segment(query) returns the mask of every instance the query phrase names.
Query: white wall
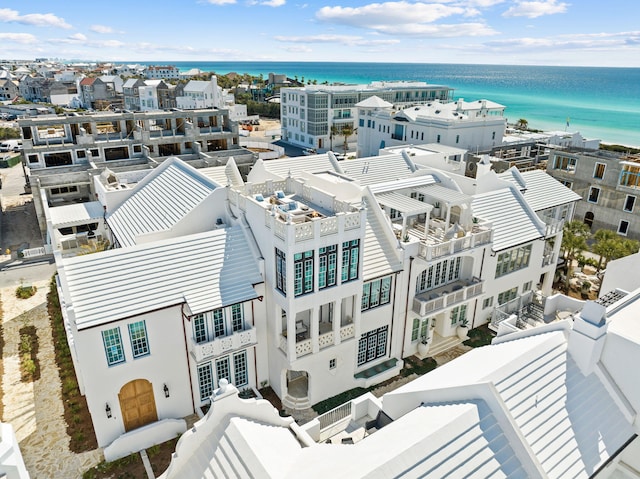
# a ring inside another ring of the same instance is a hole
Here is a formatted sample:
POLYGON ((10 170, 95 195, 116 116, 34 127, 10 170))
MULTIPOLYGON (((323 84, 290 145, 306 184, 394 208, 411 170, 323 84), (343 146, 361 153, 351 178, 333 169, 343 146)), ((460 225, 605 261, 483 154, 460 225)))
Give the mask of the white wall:
POLYGON ((181 418, 193 413, 185 339, 181 318, 181 305, 168 308, 100 326, 79 331, 76 340, 76 345, 79 361, 83 366, 83 376, 88 406, 91 413, 99 446, 104 447, 125 432, 118 395, 122 387, 129 382, 136 379, 145 379, 152 382, 158 419, 181 418), (101 332, 119 326, 126 362, 108 366, 101 332), (127 324, 145 319, 150 354, 136 359, 133 358, 127 324), (112 418, 108 419, 105 412, 106 402, 111 406, 112 418), (171 398, 165 398, 163 387, 164 383, 168 386, 171 398))

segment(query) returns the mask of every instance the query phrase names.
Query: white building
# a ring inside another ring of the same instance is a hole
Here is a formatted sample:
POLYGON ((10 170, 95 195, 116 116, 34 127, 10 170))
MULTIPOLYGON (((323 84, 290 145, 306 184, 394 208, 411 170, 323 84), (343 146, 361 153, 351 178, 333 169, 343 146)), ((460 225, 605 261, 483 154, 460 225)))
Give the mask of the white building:
POLYGON ((505 106, 486 100, 469 102, 462 99, 446 103, 435 101, 399 110, 390 103, 375 97, 370 97, 357 104, 358 120, 358 156, 373 156, 378 154, 379 150, 385 147, 412 144, 437 143, 472 151, 489 149, 493 146, 501 144, 506 126, 504 115, 505 106))
MULTIPOLYGON (((356 104, 374 95, 398 108, 406 106, 426 103, 437 99, 445 103, 451 99, 453 92, 449 87, 428 84, 424 82, 373 82, 368 85, 308 85, 303 87, 281 88, 281 120, 283 140, 300 147, 316 149, 320 151, 333 150, 339 145, 343 145, 344 140, 340 132, 346 127, 350 127, 353 132, 357 127, 356 121, 357 113, 356 104)), ((347 139, 350 148, 354 147, 355 135, 347 139)))
POLYGON ((171 65, 163 66, 158 66, 150 65, 145 68, 143 73, 147 79, 180 79, 179 70, 177 67, 171 65))
POLYGON ((155 434, 162 420, 187 416, 208 402, 213 391, 226 378, 243 388, 270 385, 288 408, 303 409, 355 386, 368 387, 397 375, 406 356, 435 354, 459 343, 467 328, 493 321, 494 311, 538 286, 547 295, 562 233, 562 211, 571 214, 576 196, 556 181, 512 172, 502 178, 490 172, 474 180, 430 167, 426 158, 399 153, 339 162, 331 154, 257 162, 245 182, 231 159, 224 167, 196 170, 173 158, 122 188, 109 188, 109 174, 94 176, 97 199, 104 208, 105 232, 114 250, 68 259, 58 256, 59 282, 67 328, 82 391, 86 394, 100 445, 125 453, 133 437, 155 434))
POLYGON ((574 316, 556 323, 495 338, 493 345, 476 349, 377 399, 369 393, 300 426, 279 416, 262 401, 239 401, 235 387, 224 384, 212 396, 213 408, 177 444, 176 455, 161 478, 240 477, 291 478, 303 475, 310 478, 469 477, 616 479, 637 478, 640 465, 638 409, 640 405, 637 372, 628 365, 640 358, 640 339, 637 319, 638 290, 630 294, 618 290, 610 306, 589 301, 574 316))
POLYGON ((184 86, 183 95, 176 98, 178 108, 185 109, 214 108, 219 108, 223 107, 222 96, 222 89, 217 84, 217 78, 213 75, 210 81, 201 81, 191 80, 184 86))
POLYGON ((4 479, 29 479, 30 476, 25 466, 16 436, 13 427, 8 423, 4 423, 0 422, 0 476, 4 479))
POLYGON ((144 85, 140 85, 138 88, 138 92, 140 105, 140 111, 152 111, 161 109, 159 105, 158 87, 161 85, 165 85, 161 79, 159 80, 146 80, 144 85))

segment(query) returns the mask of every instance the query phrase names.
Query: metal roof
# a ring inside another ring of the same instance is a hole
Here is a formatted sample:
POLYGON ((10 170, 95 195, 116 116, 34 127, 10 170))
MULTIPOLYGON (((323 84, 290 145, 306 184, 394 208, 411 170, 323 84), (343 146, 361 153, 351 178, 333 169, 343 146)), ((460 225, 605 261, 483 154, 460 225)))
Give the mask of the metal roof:
POLYGON ((121 246, 130 246, 136 244, 136 238, 140 235, 149 233, 169 230, 214 191, 217 185, 204 175, 177 158, 170 158, 159 167, 137 184, 131 196, 111 214, 107 216, 107 222, 121 246))
POLYGON ((193 315, 258 297, 252 285, 263 282, 256 260, 252 254, 241 227, 230 227, 184 237, 145 244, 62 260, 63 272, 70 296, 70 302, 75 312, 75 320, 79 329, 95 326, 186 302, 193 315))
POLYGON ((49 208, 49 212, 53 228, 62 227, 68 225, 73 225, 84 224, 101 219, 104 214, 104 210, 102 204, 98 201, 66 205, 49 208))
POLYGON ((528 206, 517 192, 510 188, 505 188, 475 196, 472 203, 473 215, 493 223, 493 251, 499 251, 520 245, 544 236, 544 226, 532 210, 528 206))
POLYGON ((541 170, 534 170, 526 172, 513 172, 513 168, 497 176, 502 179, 509 181, 514 184, 521 190, 526 201, 535 211, 540 211, 545 209, 580 200, 581 196, 569 189, 547 173, 541 170), (525 185, 521 184, 524 179, 525 185), (522 177, 518 178, 517 174, 522 177))
POLYGON ((371 205, 367 210, 367 218, 365 230, 364 248, 363 255, 363 279, 366 281, 402 270, 402 263, 394 252, 396 245, 389 242, 383 230, 389 227, 382 223, 373 208, 379 208, 379 205, 371 205))
POLYGON ((428 186, 417 188, 415 191, 423 193, 445 203, 452 205, 458 205, 472 202, 472 197, 471 196, 456 190, 437 184, 433 184, 428 186))
POLYGON ((225 169, 226 169, 226 164, 221 166, 209 167, 198 169, 199 172, 204 175, 212 181, 222 187, 226 186, 229 182, 225 169))
POLYGON ((294 176, 299 176, 301 172, 314 173, 318 173, 328 171, 335 171, 326 153, 325 154, 305 156, 295 157, 290 157, 265 161, 263 163, 265 170, 282 178, 286 178, 290 173, 294 176))
POLYGON ((396 180, 378 183, 374 185, 369 186, 372 192, 377 195, 378 194, 390 191, 395 191, 399 189, 412 188, 416 188, 432 184, 439 182, 439 179, 435 175, 430 174, 426 175, 420 175, 414 176, 400 180, 396 180))
POLYGON ((374 185, 392 180, 401 180, 412 176, 414 173, 404 159, 401 154, 389 154, 384 156, 362 158, 351 160, 345 160, 340 163, 345 175, 357 181, 362 186, 374 185))
POLYGON ((377 201, 381 204, 398 211, 407 215, 416 215, 426 213, 432 209, 433 207, 429 204, 399 193, 393 192, 386 192, 375 195, 377 201))

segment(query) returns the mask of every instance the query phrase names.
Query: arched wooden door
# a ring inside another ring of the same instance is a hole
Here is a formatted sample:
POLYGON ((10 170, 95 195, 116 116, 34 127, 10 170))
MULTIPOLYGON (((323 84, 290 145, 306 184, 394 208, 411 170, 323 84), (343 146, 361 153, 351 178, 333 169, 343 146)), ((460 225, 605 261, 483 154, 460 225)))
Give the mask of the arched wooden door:
POLYGON ((118 396, 124 424, 125 431, 129 431, 153 422, 157 421, 157 414, 152 384, 148 381, 144 379, 136 379, 126 384, 122 387, 118 396))

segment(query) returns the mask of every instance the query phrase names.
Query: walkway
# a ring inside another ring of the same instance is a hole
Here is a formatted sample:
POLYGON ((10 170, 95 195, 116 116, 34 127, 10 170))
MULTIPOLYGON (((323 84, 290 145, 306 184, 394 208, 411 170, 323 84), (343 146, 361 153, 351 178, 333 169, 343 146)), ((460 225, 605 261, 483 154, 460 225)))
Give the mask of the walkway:
POLYGON ((81 478, 83 472, 103 460, 102 449, 79 454, 72 453, 69 449, 69 441, 63 416, 60 379, 55 361, 51 329, 46 307, 46 299, 49 283, 48 279, 32 283, 38 288, 37 294, 28 299, 16 299, 15 292, 17 285, 0 289, 3 313, 3 333, 5 344, 2 358, 4 369, 1 386, 3 394, 4 415, 2 420, 11 424, 14 428, 27 469, 33 479, 44 479, 61 478, 70 479, 81 478), (25 325, 34 325, 37 330, 39 346, 38 357, 41 369, 41 379, 31 383, 21 383, 18 351, 19 331, 25 325))

